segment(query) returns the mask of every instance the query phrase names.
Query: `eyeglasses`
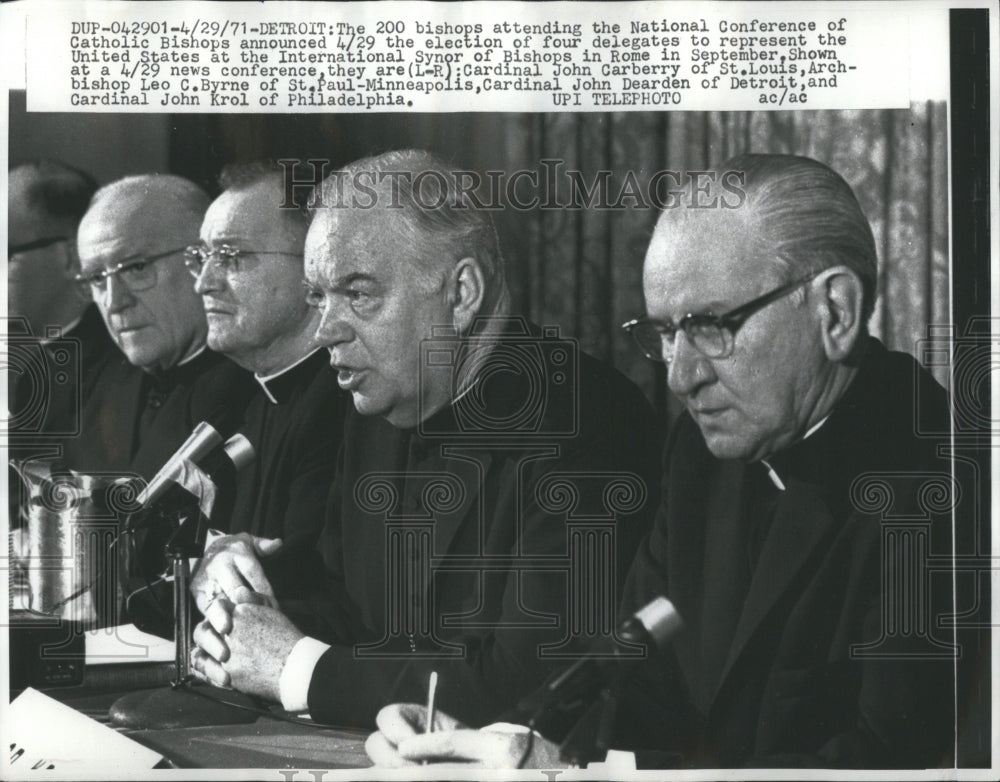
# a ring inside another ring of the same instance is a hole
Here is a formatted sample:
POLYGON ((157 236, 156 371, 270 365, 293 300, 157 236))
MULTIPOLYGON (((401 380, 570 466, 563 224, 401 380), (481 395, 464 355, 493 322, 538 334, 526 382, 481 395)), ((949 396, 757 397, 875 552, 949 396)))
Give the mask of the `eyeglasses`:
POLYGON ((36 250, 43 249, 61 242, 67 241, 69 237, 63 236, 51 236, 36 239, 32 241, 16 245, 8 245, 8 258, 36 250))
POLYGON ((702 314, 687 314, 677 325, 644 316, 625 323, 622 328, 631 334, 646 357, 652 360, 670 363, 673 359, 676 348, 676 338, 678 331, 683 331, 691 344, 705 357, 714 359, 727 358, 732 354, 736 332, 752 315, 810 281, 820 274, 822 270, 792 281, 722 315, 702 314))
POLYGON ((112 267, 100 270, 91 274, 77 274, 74 279, 82 287, 88 287, 92 292, 101 293, 106 292, 108 279, 113 276, 117 276, 130 291, 137 292, 150 289, 157 284, 157 272, 154 263, 183 251, 186 248, 176 248, 154 255, 133 257, 125 260, 112 267))
POLYGON ((239 271, 241 266, 240 258, 247 255, 278 255, 299 258, 304 256, 300 253, 294 253, 282 251, 252 250, 245 250, 231 245, 225 244, 212 248, 202 244, 185 247, 185 264, 193 277, 199 277, 205 265, 214 258, 219 269, 225 274, 235 273, 239 271))

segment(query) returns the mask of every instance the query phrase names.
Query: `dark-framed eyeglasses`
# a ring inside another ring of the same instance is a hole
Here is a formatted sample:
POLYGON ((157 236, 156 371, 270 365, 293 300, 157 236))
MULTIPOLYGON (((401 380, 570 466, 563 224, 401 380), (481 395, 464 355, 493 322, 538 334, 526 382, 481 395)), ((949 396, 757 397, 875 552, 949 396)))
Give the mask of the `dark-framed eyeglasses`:
POLYGON ((676 324, 644 316, 627 322, 621 327, 631 334, 646 357, 652 360, 669 363, 673 360, 677 333, 682 330, 693 347, 706 357, 716 359, 727 358, 732 354, 736 332, 752 315, 809 282, 820 274, 821 270, 787 283, 721 315, 705 314, 688 314, 676 324))
POLYGON ((68 241, 69 237, 60 235, 39 238, 31 241, 15 245, 8 245, 8 259, 29 252, 46 248, 61 242, 68 241))
POLYGON ((214 259, 219 270, 225 274, 240 272, 241 264, 241 257, 249 255, 277 255, 298 258, 302 258, 303 254, 284 251, 256 250, 246 250, 226 243, 213 248, 203 244, 194 244, 184 249, 184 258, 185 264, 192 276, 196 278, 200 276, 206 264, 214 259))
POLYGON ((77 284, 95 293, 102 293, 106 291, 109 277, 116 276, 133 293, 153 288, 158 281, 155 263, 185 250, 181 247, 150 255, 130 257, 115 265, 90 274, 80 273, 74 277, 77 284))

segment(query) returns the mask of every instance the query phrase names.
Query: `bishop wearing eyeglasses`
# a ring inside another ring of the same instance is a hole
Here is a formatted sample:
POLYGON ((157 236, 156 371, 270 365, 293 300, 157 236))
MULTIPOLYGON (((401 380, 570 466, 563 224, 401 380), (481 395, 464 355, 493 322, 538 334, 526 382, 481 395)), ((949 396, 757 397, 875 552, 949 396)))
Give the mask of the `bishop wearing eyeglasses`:
POLYGON ((278 208, 284 198, 282 168, 265 163, 250 163, 225 169, 220 180, 224 192, 209 206, 200 230, 200 241, 186 251, 186 261, 208 322, 208 346, 254 374, 257 388, 240 429, 255 447, 257 459, 237 476, 235 504, 230 519, 214 519, 227 536, 210 541, 207 555, 194 573, 194 593, 202 611, 220 593, 242 602, 257 597, 282 608, 320 636, 324 630, 308 624, 312 612, 305 604, 310 588, 309 577, 322 571, 316 544, 322 524, 350 396, 340 389, 328 353, 316 339, 320 313, 306 302, 303 250, 312 215, 304 208, 278 208))
MULTIPOLYGON (((648 357, 665 364, 668 387, 685 406, 666 443, 661 506, 649 537, 639 548, 626 582, 623 615, 661 594, 671 599, 685 625, 668 650, 652 655, 621 701, 611 747, 645 752, 642 765, 699 767, 914 768, 953 766, 956 727, 964 702, 963 683, 975 646, 965 643, 954 613, 973 601, 952 599, 958 582, 949 555, 969 524, 940 439, 927 433, 949 431, 948 395, 910 355, 890 351, 867 331, 877 291, 876 243, 852 190, 836 172, 815 160, 795 156, 747 154, 723 163, 717 171, 739 173, 747 197, 738 209, 669 208, 659 218, 646 255, 643 278, 647 314, 626 325, 648 357)), ((398 766, 445 759, 492 765, 558 766, 559 751, 547 736, 530 742, 526 731, 463 730, 439 711, 434 732, 426 732, 422 705, 392 704, 381 712, 367 750, 379 765, 398 766)))
POLYGON ((82 410, 80 433, 66 444, 65 458, 70 467, 86 473, 136 474, 149 481, 201 420, 239 419, 254 390, 250 374, 206 346, 207 323, 184 262, 185 249, 194 242, 210 199, 192 182, 172 175, 142 175, 123 178, 98 190, 81 222, 78 235, 80 266, 77 283, 94 301, 112 339, 124 355, 103 365, 82 410))

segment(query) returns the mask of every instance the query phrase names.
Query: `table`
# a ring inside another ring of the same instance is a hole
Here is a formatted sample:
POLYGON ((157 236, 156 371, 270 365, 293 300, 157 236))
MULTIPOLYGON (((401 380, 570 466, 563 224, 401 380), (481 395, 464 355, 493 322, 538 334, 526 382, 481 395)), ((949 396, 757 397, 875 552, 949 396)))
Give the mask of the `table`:
MULTIPOLYGON (((162 730, 133 730, 119 729, 123 734, 163 755, 166 767, 219 769, 232 768, 301 769, 306 768, 365 768, 371 765, 364 750, 364 742, 369 732, 338 728, 319 728, 290 723, 267 717, 261 717, 252 723, 240 725, 220 725, 162 730)), ((109 724, 108 709, 117 699, 131 690, 98 689, 86 687, 46 690, 47 694, 104 724, 109 724)))

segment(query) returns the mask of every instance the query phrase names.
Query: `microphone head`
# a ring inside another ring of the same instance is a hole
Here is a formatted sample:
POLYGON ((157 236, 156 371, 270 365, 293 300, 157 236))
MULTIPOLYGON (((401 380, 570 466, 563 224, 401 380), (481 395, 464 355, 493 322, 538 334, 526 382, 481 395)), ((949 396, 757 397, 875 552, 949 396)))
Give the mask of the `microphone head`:
POLYGON ((252 463, 256 456, 254 447, 248 439, 242 434, 235 434, 226 441, 223 448, 234 467, 237 472, 252 463))
POLYGON ((641 623, 655 643, 657 647, 662 649, 680 628, 682 624, 681 618, 672 602, 665 597, 659 596, 635 612, 634 616, 641 623))
POLYGON ((187 439, 170 458, 137 497, 138 505, 144 505, 156 501, 174 477, 181 464, 186 460, 196 463, 223 442, 223 438, 214 426, 203 420, 193 430, 187 439))

